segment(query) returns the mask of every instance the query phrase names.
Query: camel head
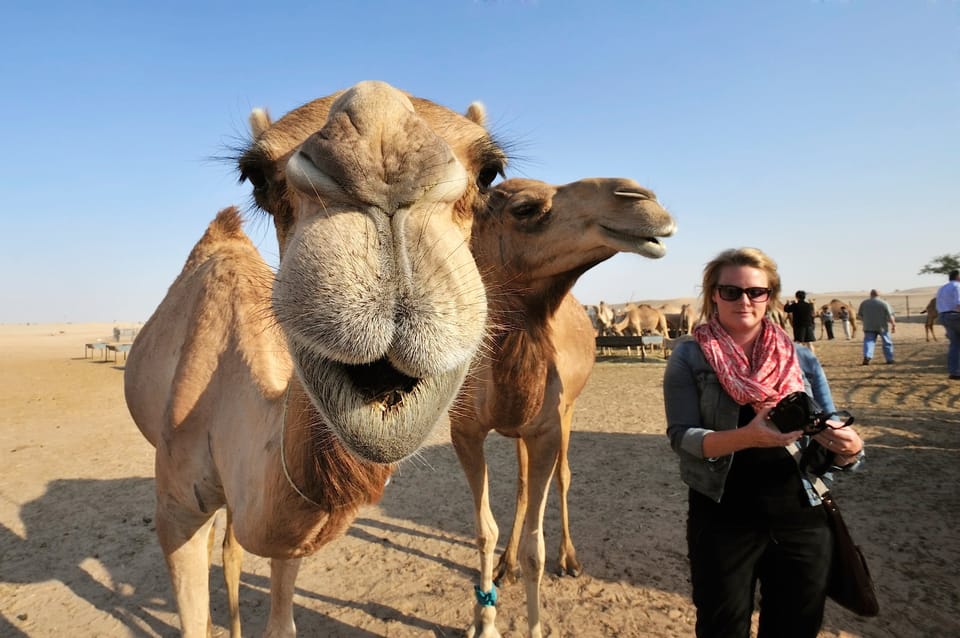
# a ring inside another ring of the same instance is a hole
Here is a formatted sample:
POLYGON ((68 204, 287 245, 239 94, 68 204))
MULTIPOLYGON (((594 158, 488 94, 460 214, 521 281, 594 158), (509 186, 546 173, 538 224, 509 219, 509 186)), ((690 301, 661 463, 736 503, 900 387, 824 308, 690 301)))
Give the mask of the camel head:
POLYGON ((378 82, 363 82, 345 91, 308 103, 273 123, 263 110, 251 115, 252 143, 239 159, 241 179, 252 182, 256 203, 274 217, 281 257, 272 295, 273 311, 286 336, 298 376, 321 417, 353 453, 369 461, 388 464, 415 452, 455 396, 485 331, 486 305, 483 285, 468 246, 474 211, 485 204, 488 186, 504 170, 505 158, 483 126, 483 109, 473 104, 465 116, 378 82))
POLYGON ((496 269, 483 270, 492 302, 497 287, 517 282, 540 294, 559 299, 586 270, 620 252, 629 252, 656 259, 664 256, 666 249, 661 239, 673 235, 676 221, 659 203, 653 193, 631 180, 619 178, 591 178, 559 186, 526 179, 506 180, 494 188, 487 208, 476 217, 472 242, 479 264, 496 263, 496 269))

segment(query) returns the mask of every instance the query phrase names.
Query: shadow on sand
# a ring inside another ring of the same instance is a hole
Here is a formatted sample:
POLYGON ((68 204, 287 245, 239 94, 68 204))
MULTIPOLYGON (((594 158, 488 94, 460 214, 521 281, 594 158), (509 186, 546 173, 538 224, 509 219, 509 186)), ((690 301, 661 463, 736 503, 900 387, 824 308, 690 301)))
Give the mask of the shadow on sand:
MULTIPOLYGON (((174 614, 168 579, 153 527, 154 488, 152 478, 131 478, 115 480, 56 480, 48 484, 46 493, 21 507, 25 538, 0 525, 0 582, 6 586, 56 580, 75 593, 78 613, 89 605, 110 616, 132 636, 177 636, 179 630, 167 620, 174 614)), ((573 478, 570 494, 571 524, 581 563, 592 578, 688 594, 687 571, 683 538, 687 494, 678 477, 675 458, 662 434, 573 432, 570 455, 573 478), (667 536, 650 533, 652 521, 676 532, 667 536)), ((388 550, 404 552, 425 569, 437 568, 439 576, 474 581, 477 571, 472 503, 465 478, 449 443, 425 448, 418 457, 404 463, 389 486, 380 505, 385 516, 363 513, 347 536, 368 546, 383 546, 385 537, 408 535, 410 544, 392 543, 388 550), (420 550, 417 542, 448 543, 455 557, 420 550)), ((937 444, 954 413, 911 413, 909 437, 891 430, 875 437, 870 461, 883 468, 888 449, 910 446, 915 457, 912 467, 945 466, 956 452, 937 444)), ((494 434, 487 439, 493 509, 501 530, 501 549, 512 521, 515 483, 514 443, 494 434)), ((860 499, 869 500, 872 490, 902 491, 904 479, 919 503, 952 498, 942 489, 933 489, 923 473, 888 472, 871 476, 871 482, 843 479, 840 489, 847 516, 855 519, 860 499)), ((374 601, 331 597, 298 586, 298 595, 440 636, 456 635, 460 630, 374 601)), ((241 599, 245 631, 254 635, 264 631, 269 603, 267 578, 244 572, 241 599)), ((299 604, 294 613, 304 635, 376 636, 299 604)), ((545 521, 548 571, 552 571, 560 532, 555 489, 551 489, 545 521)), ((17 637, 29 635, 15 625, 17 615, 27 614, 26 630, 43 610, 18 607, 15 599, 5 604, 10 617, 0 619, 0 635, 17 637)), ((227 624, 226 599, 218 569, 210 577, 214 623, 227 624)), ((874 528, 859 520, 856 531, 863 544, 897 541, 897 528, 874 528)), ((337 552, 336 542, 320 552, 337 552)), ((509 595, 523 597, 519 585, 509 595)), ((302 569, 310 570, 309 558, 302 569)))

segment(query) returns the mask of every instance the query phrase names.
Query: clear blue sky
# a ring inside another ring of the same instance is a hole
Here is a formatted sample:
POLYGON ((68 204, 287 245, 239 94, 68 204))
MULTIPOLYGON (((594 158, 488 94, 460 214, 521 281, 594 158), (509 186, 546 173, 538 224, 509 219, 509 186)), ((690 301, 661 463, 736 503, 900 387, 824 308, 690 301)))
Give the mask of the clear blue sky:
MULTIPOLYGON (((587 176, 628 176, 655 190, 678 220, 679 230, 658 262, 622 254, 587 273, 573 290, 584 304, 697 295, 702 265, 723 248, 753 244, 779 261, 786 291, 886 290, 941 284, 942 277, 916 273, 936 255, 960 252, 960 3, 940 0, 573 1, 291 2, 37 2, 6 2, 0 27, 0 102, 4 147, 1 157, 0 322, 141 321, 149 317, 213 215, 226 205, 250 206, 249 186, 237 184, 233 165, 213 160, 244 137, 249 110, 265 105, 275 117, 311 99, 368 79, 379 79, 462 112, 472 100, 484 101, 494 134, 517 145, 521 156, 507 174, 563 183, 587 176)), ((273 230, 262 218, 247 229, 270 263, 277 261, 273 230)))

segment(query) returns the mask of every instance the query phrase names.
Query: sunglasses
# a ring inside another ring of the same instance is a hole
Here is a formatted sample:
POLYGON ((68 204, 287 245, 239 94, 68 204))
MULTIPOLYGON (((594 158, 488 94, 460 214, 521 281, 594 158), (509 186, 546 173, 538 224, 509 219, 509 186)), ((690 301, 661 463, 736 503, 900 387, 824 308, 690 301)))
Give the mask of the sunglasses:
POLYGON ((731 285, 717 285, 716 289, 721 299, 732 302, 740 300, 744 292, 751 301, 762 302, 768 300, 771 292, 771 288, 759 287, 755 287, 743 288, 731 285))

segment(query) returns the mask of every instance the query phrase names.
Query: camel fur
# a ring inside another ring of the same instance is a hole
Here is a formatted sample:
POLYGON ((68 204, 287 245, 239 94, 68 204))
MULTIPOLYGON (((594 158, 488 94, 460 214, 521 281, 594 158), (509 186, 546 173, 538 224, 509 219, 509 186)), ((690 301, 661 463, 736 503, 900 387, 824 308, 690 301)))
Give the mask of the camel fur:
POLYGON ((598 336, 603 336, 614 335, 613 326, 615 315, 613 308, 601 300, 596 308, 597 332, 598 336))
POLYGON ((842 330, 842 321, 839 319, 840 309, 846 306, 849 316, 849 320, 851 332, 851 338, 855 337, 857 329, 856 308, 847 303, 837 299, 832 299, 828 304, 833 314, 835 326, 839 326, 839 329, 842 330))
POLYGON ((487 313, 483 283, 468 245, 473 212, 485 204, 489 184, 504 167, 505 157, 482 126, 482 108, 470 108, 468 118, 382 83, 366 82, 296 109, 273 124, 263 110, 250 116, 254 138, 239 160, 241 179, 251 182, 257 204, 272 215, 280 248, 279 270, 273 274, 243 233, 236 209, 222 210, 190 255, 183 270, 137 338, 125 367, 125 396, 135 423, 156 449, 156 532, 168 566, 184 637, 193 638, 211 635, 208 576, 210 531, 215 511, 226 505, 228 516, 224 559, 233 638, 241 635, 237 595, 243 549, 271 559, 271 607, 266 636, 295 636, 292 599, 299 562, 346 531, 361 507, 379 499, 393 464, 416 450, 453 400, 485 334, 487 313))
POLYGON ((585 385, 595 360, 595 336, 587 314, 569 292, 581 274, 622 250, 657 259, 666 252, 660 239, 674 233, 674 219, 660 206, 653 193, 626 179, 588 179, 558 187, 530 180, 508 180, 495 188, 488 208, 475 218, 471 245, 487 289, 491 326, 489 340, 473 366, 449 415, 453 444, 473 494, 480 563, 479 594, 468 636, 496 637, 496 607, 489 598, 494 587, 494 553, 500 533, 490 507, 483 444, 491 429, 516 440, 519 464, 516 517, 500 569, 501 574, 512 573, 520 564, 526 597, 528 633, 533 638, 542 636, 539 589, 543 574, 545 553, 542 525, 548 487, 556 468, 563 528, 559 556, 559 569, 575 575, 581 570, 569 532, 566 497, 571 477, 567 457, 575 401, 585 385))
POLYGON ((613 330, 615 334, 623 336, 641 336, 645 334, 661 334, 665 339, 669 337, 669 327, 666 317, 662 311, 648 304, 640 304, 628 303, 623 314, 613 325, 613 330))
POLYGON ((935 334, 934 327, 936 324, 938 316, 939 316, 936 305, 936 297, 933 297, 922 312, 926 315, 925 324, 925 338, 928 343, 930 340, 937 341, 935 334))
POLYGON ((696 321, 696 314, 693 308, 692 304, 682 304, 679 308, 665 304, 660 306, 659 310, 663 313, 668 325, 668 330, 671 337, 677 337, 691 333, 693 327, 696 321))

